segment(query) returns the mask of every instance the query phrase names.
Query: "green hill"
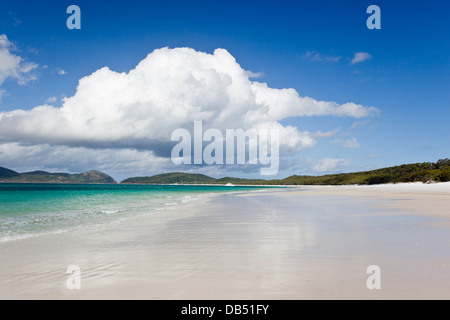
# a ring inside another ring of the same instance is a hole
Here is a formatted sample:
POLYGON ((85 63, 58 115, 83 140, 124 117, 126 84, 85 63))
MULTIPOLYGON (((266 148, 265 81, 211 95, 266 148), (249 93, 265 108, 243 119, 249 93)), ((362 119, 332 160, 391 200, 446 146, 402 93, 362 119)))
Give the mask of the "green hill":
POLYGON ((157 176, 129 178, 121 183, 127 184, 225 184, 230 183, 236 185, 246 185, 246 184, 259 185, 363 185, 408 182, 443 182, 450 181, 450 159, 442 159, 435 163, 423 163, 409 164, 386 168, 368 171, 317 176, 299 176, 295 175, 284 179, 274 180, 263 180, 245 179, 228 177, 217 179, 200 174, 174 173, 161 174, 157 176))
POLYGON ((35 171, 21 174, 5 168, 0 167, 0 183, 44 183, 87 184, 114 184, 116 183, 113 178, 99 171, 90 171, 85 173, 79 174, 57 173, 51 173, 43 171, 35 171))
POLYGON ((157 175, 149 177, 140 177, 130 178, 123 181, 120 183, 127 184, 177 184, 212 184, 216 183, 216 179, 207 176, 202 174, 189 174, 176 172, 174 173, 170 173, 157 175))
POLYGON ((20 174, 14 171, 1 167, 0 168, 0 179, 7 178, 15 177, 16 176, 20 175, 20 174))

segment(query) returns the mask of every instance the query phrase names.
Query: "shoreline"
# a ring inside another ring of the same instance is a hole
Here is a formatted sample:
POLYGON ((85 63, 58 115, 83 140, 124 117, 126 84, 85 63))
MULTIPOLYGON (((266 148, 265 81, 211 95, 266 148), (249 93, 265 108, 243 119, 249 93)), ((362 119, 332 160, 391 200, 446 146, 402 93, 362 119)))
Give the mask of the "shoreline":
POLYGON ((0 182, 0 185, 7 184, 39 184, 70 185, 129 185, 134 186, 138 185, 147 186, 216 186, 239 187, 290 187, 294 188, 301 187, 357 187, 366 187, 389 186, 395 186, 418 185, 429 186, 450 185, 450 182, 435 182, 431 183, 415 182, 401 182, 397 183, 375 184, 370 185, 366 184, 330 185, 323 185, 319 184, 315 185, 306 184, 304 185, 290 184, 286 185, 280 184, 235 184, 231 185, 223 184, 182 184, 178 183, 172 184, 155 184, 133 183, 80 183, 48 182, 0 182))

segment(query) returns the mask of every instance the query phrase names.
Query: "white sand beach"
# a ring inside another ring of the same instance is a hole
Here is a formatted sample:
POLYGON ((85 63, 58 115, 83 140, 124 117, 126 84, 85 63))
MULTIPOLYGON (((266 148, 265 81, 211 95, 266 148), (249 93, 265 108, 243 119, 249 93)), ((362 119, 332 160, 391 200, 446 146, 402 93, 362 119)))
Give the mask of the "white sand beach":
POLYGON ((433 185, 411 184, 371 186, 315 187, 300 187, 285 189, 273 189, 262 192, 219 194, 180 205, 176 208, 118 223, 87 227, 79 230, 4 243, 0 243, 0 299, 450 299, 450 183, 433 185), (65 271, 70 264, 81 268, 81 290, 68 290, 65 284, 69 276, 65 271), (368 290, 366 268, 371 265, 378 265, 381 269, 381 290, 368 290))

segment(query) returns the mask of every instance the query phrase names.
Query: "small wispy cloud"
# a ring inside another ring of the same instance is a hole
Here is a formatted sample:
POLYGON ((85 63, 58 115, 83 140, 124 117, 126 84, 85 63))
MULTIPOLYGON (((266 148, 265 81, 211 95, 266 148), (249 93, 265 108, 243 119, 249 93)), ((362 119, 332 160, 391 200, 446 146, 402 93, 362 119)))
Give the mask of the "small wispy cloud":
POLYGON ((331 56, 322 54, 317 51, 309 51, 305 54, 305 58, 306 58, 312 61, 323 62, 339 62, 341 58, 340 56, 331 56))
POLYGON ((49 97, 48 100, 47 98, 45 102, 48 103, 56 103, 58 99, 56 96, 51 96, 53 97, 49 97))
POLYGON ((0 89, 0 102, 1 104, 3 94, 7 91, 4 91, 6 90, 0 89))
POLYGON ((351 149, 358 148, 361 146, 358 142, 356 138, 353 138, 348 140, 338 139, 331 141, 331 143, 341 145, 342 147, 351 149))
POLYGON ((245 71, 247 76, 249 77, 247 78, 260 78, 265 76, 264 72, 255 72, 257 73, 248 70, 246 71, 245 71))
POLYGON ((9 24, 10 23, 15 27, 23 23, 22 22, 22 21, 13 14, 14 13, 10 11, 9 13, 9 17, 11 17, 7 20, 9 20, 9 24))
POLYGON ((5 34, 0 34, 0 84, 1 86, 6 79, 12 79, 16 80, 18 84, 23 85, 38 78, 35 72, 38 67, 37 63, 28 62, 20 56, 16 55, 17 48, 16 48, 15 44, 10 41, 5 34))
POLYGON ((28 46, 27 49, 27 51, 33 54, 37 55, 39 54, 39 50, 30 46, 28 46))
POLYGON ((337 134, 340 130, 340 128, 338 128, 336 129, 331 131, 323 132, 320 130, 312 135, 315 138, 328 138, 332 137, 337 134))
POLYGON ((350 160, 348 159, 328 158, 320 160, 319 160, 317 164, 313 167, 313 170, 320 173, 335 171, 335 170, 344 168, 350 166, 350 160))
POLYGON ((367 120, 364 121, 357 121, 355 122, 351 125, 351 129, 358 129, 363 127, 369 124, 371 122, 367 120))
POLYGON ((353 59, 351 61, 350 65, 358 64, 359 63, 363 62, 372 58, 372 56, 370 53, 364 52, 356 52, 354 55, 353 59))
POLYGON ((57 69, 57 74, 60 75, 65 75, 66 73, 66 71, 62 69, 57 69))

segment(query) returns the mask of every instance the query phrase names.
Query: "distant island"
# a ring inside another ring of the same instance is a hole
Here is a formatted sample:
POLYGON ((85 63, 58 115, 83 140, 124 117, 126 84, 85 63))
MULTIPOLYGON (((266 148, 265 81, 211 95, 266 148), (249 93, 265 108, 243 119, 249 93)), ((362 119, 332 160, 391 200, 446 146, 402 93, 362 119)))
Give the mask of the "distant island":
POLYGON ((346 173, 317 176, 300 176, 296 175, 280 180, 246 179, 228 177, 217 179, 201 174, 175 173, 162 174, 148 177, 138 177, 126 179, 120 183, 125 184, 216 184, 221 185, 229 183, 235 185, 367 185, 391 183, 412 182, 445 182, 450 181, 450 159, 443 159, 433 163, 423 163, 409 164, 375 170, 351 173, 346 173))
POLYGON ((43 171, 36 171, 24 173, 19 173, 12 170, 0 167, 0 183, 49 183, 72 184, 115 184, 117 183, 113 178, 106 174, 98 171, 91 171, 79 174, 57 173, 51 173, 43 171))
MULTIPOLYGON (((304 176, 294 175, 284 179, 267 180, 259 179, 247 179, 230 177, 226 177, 218 179, 201 174, 193 174, 176 172, 156 175, 147 177, 139 177, 129 178, 121 182, 121 184, 145 184, 162 185, 179 184, 238 185, 366 185, 409 182, 421 182, 426 183, 450 181, 450 159, 442 159, 434 163, 427 162, 423 163, 409 164, 361 172, 334 174, 319 176, 304 176)), ((113 178, 106 174, 99 171, 91 171, 79 174, 57 173, 51 173, 43 171, 37 171, 25 173, 19 173, 12 170, 0 167, 0 183, 50 183, 73 184, 115 184, 117 183, 113 178)))

